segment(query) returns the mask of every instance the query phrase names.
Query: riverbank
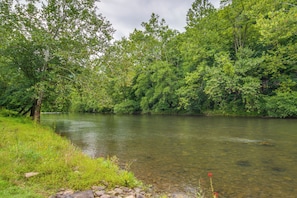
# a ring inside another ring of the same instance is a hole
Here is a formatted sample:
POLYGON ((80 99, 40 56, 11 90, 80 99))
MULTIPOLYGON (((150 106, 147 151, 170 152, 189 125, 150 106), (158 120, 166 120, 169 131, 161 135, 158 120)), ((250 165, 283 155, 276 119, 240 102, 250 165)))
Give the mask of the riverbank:
POLYGON ((152 197, 198 197, 195 195, 190 195, 186 193, 175 193, 171 194, 156 192, 153 189, 146 186, 135 177, 133 173, 120 169, 116 162, 115 158, 106 159, 102 158, 92 159, 84 154, 69 141, 53 132, 52 129, 46 128, 34 123, 29 119, 21 117, 5 117, 0 115, 0 197, 12 198, 21 197, 19 198, 28 197, 32 198, 51 197, 51 198, 98 197, 106 198, 113 197, 137 198, 152 197))
POLYGON ((92 159, 81 152, 78 148, 74 146, 67 140, 54 133, 51 129, 40 126, 25 118, 13 118, 0 116, 0 156, 1 160, 0 165, 0 195, 3 194, 7 197, 16 197, 15 194, 18 190, 21 198, 23 193, 28 194, 32 197, 47 197, 56 193, 62 188, 69 189, 76 191, 81 191, 88 190, 93 186, 104 186, 111 189, 117 186, 122 186, 130 188, 139 187, 143 188, 144 186, 132 173, 121 169, 110 159, 99 158, 97 159, 92 159))

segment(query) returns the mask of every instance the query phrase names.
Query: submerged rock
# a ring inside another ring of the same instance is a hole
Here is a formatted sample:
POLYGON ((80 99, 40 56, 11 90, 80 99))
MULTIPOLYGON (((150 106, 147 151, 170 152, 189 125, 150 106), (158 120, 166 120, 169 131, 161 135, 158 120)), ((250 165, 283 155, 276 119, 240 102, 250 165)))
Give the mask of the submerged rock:
POLYGON ((287 170, 285 168, 277 167, 272 167, 272 169, 271 167, 272 171, 279 172, 284 172, 287 170))
POLYGON ((236 164, 243 167, 250 167, 251 165, 249 161, 245 160, 239 160, 241 161, 237 161, 236 164))
POLYGON ((275 145, 271 142, 265 141, 263 141, 259 143, 259 145, 264 146, 273 146, 275 145))

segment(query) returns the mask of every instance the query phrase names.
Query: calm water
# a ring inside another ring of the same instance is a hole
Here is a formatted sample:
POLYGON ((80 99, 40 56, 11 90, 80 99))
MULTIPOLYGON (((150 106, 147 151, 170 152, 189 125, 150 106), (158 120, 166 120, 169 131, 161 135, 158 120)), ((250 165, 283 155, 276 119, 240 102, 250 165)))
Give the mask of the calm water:
POLYGON ((178 116, 134 116, 78 114, 61 115, 42 115, 42 123, 51 125, 56 127, 57 133, 67 137, 87 154, 93 157, 106 156, 117 156, 122 164, 131 164, 130 168, 138 178, 146 183, 153 184, 158 190, 175 191, 187 191, 199 185, 209 189, 208 171, 213 173, 213 181, 215 190, 219 192, 220 197, 238 198, 242 197, 246 198, 297 197, 297 120, 245 118, 178 116))

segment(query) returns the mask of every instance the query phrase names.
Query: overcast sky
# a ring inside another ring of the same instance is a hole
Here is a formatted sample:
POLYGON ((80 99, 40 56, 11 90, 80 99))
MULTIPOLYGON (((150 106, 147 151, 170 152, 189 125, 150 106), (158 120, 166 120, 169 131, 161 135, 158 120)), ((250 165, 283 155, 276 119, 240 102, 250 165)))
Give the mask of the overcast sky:
MULTIPOLYGON (((171 28, 176 29, 182 32, 186 24, 186 16, 187 12, 191 7, 194 0, 102 0, 98 5, 100 11, 107 19, 112 25, 112 26, 116 31, 114 35, 115 39, 119 39, 124 36, 128 37, 130 33, 132 33, 134 29, 141 29, 141 22, 148 22, 152 13, 158 14, 160 18, 164 18, 167 24, 171 28)), ((218 8, 220 0, 209 0, 213 5, 218 8)))

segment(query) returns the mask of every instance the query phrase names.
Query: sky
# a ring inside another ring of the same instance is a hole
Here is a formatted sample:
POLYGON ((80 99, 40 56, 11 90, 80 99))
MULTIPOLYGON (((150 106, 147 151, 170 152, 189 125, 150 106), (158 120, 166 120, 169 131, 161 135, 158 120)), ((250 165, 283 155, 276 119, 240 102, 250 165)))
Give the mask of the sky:
MULTIPOLYGON (((102 0, 98 5, 99 11, 112 25, 112 27, 117 31, 113 34, 115 39, 121 39, 122 37, 126 37, 136 29, 141 29, 141 22, 148 22, 150 18, 152 13, 154 13, 165 19, 167 25, 171 28, 183 32, 186 25, 186 15, 192 4, 195 0, 102 0)), ((209 0, 213 5, 218 8, 221 0, 209 0)))

